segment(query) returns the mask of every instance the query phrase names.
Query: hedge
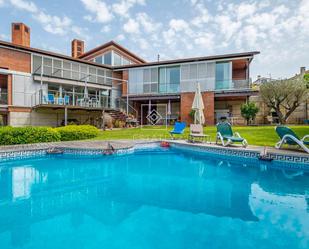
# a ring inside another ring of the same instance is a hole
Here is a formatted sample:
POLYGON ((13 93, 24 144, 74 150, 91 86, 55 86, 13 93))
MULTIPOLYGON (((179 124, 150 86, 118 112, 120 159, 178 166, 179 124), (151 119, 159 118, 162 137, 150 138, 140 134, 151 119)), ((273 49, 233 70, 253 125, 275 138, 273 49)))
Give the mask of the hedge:
POLYGON ((93 138, 99 135, 99 131, 96 127, 89 125, 69 125, 64 127, 54 128, 60 133, 61 139, 61 141, 66 141, 79 140, 93 138))
POLYGON ((47 142, 66 141, 87 139, 96 137, 99 133, 99 130, 95 127, 88 125, 71 125, 63 127, 56 128, 44 127, 11 127, 9 126, 0 128, 0 145, 6 145, 27 144, 34 143, 47 142))
POLYGON ((59 133, 55 129, 46 127, 13 127, 7 126, 9 127, 4 127, 0 128, 0 145, 6 145, 25 144, 34 143, 45 142, 49 142, 60 141, 61 137, 59 133))

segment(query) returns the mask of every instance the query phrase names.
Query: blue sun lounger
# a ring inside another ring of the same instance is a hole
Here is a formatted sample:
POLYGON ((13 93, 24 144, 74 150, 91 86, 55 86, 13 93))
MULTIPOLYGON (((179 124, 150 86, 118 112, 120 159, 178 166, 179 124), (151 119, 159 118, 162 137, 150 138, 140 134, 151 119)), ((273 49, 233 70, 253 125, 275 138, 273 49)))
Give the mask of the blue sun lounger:
POLYGON ((174 135, 179 135, 183 134, 184 131, 186 127, 186 123, 184 122, 175 122, 174 128, 171 132, 170 130, 170 134, 174 140, 174 137, 175 139, 174 135))

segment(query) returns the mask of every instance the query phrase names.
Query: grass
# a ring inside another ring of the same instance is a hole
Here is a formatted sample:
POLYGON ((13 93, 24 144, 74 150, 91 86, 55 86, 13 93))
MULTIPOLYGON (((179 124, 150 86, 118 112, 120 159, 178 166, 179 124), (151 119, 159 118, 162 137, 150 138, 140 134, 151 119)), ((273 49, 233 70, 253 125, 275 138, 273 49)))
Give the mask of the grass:
MULTIPOLYGON (((94 138, 96 140, 106 140, 129 139, 137 139, 160 138, 168 138, 169 136, 168 131, 172 129, 172 127, 164 128, 166 127, 145 127, 141 128, 122 129, 101 131, 98 137, 94 138)), ((274 126, 235 126, 233 128, 234 132, 239 132, 243 137, 247 139, 248 143, 251 145, 270 146, 274 146, 279 139, 274 129, 274 126)), ((309 133, 309 126, 288 126, 291 128, 301 137, 309 133)), ((210 135, 212 141, 215 141, 216 130, 216 126, 209 126, 204 128, 204 133, 210 135)), ((184 133, 183 138, 187 138, 189 133, 189 128, 186 128, 184 133)))

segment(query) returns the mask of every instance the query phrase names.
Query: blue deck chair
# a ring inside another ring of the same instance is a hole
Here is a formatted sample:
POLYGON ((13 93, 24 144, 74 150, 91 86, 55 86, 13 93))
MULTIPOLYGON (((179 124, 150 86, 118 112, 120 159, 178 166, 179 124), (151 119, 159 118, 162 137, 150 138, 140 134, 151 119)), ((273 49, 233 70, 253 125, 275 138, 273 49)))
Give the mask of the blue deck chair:
POLYGON ((64 98, 59 97, 57 100, 59 102, 57 104, 59 105, 63 105, 64 103, 64 98))
POLYGON ((64 99, 64 103, 65 105, 69 105, 70 101, 70 97, 66 95, 65 95, 64 99))
POLYGON ((248 144, 246 139, 242 138, 238 132, 233 133, 233 131, 231 125, 227 122, 221 122, 217 124, 217 131, 216 142, 217 144, 219 140, 223 146, 227 146, 233 143, 237 142, 242 143, 243 147, 246 147, 248 144))
POLYGON ((278 149, 280 149, 281 148, 283 144, 293 145, 297 145, 302 148, 302 149, 308 153, 309 153, 309 148, 306 146, 309 146, 309 141, 304 141, 307 139, 309 139, 309 135, 305 135, 303 138, 299 138, 295 133, 293 130, 288 127, 284 126, 277 126, 275 129, 276 133, 277 133, 281 140, 274 146, 278 149))
POLYGON ((48 94, 48 104, 54 104, 55 103, 55 99, 53 94, 48 94))
POLYGON ((184 131, 186 127, 186 123, 184 122, 175 122, 174 128, 171 132, 170 130, 170 134, 174 140, 174 135, 179 135, 183 134, 184 131))

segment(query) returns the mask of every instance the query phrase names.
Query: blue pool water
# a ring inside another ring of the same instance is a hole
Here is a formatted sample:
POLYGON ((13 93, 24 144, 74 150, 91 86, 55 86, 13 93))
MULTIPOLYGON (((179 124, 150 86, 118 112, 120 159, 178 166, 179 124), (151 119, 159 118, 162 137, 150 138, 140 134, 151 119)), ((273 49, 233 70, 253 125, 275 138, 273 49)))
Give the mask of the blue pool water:
POLYGON ((272 248, 309 248, 309 172, 277 169, 271 169, 272 163, 260 164, 256 161, 234 160, 206 156, 175 149, 158 149, 154 150, 119 156, 81 157, 62 155, 6 162, 0 163, 0 248, 63 249, 63 248, 108 249, 159 249, 232 248, 272 248))

